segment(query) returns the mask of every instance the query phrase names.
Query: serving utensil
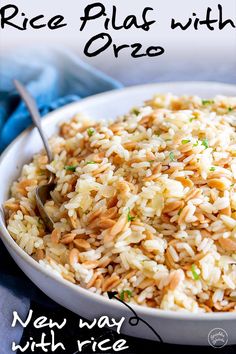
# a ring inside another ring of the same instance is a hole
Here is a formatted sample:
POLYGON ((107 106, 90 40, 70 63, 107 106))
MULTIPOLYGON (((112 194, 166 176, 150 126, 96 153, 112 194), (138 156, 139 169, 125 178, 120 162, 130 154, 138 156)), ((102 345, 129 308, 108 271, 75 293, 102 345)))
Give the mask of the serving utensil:
MULTIPOLYGON (((46 152, 48 159, 48 163, 52 162, 53 156, 49 146, 48 141, 43 131, 41 123, 41 119, 39 111, 36 102, 27 90, 18 80, 14 80, 14 84, 20 96, 24 102, 29 112, 35 127, 37 128, 40 135, 42 139, 46 152)), ((47 230, 51 232, 54 228, 54 224, 52 219, 47 213, 44 206, 47 200, 50 199, 50 193, 54 188, 55 186, 53 173, 50 173, 49 179, 47 184, 37 187, 35 192, 36 194, 36 204, 42 219, 44 223, 47 230)))

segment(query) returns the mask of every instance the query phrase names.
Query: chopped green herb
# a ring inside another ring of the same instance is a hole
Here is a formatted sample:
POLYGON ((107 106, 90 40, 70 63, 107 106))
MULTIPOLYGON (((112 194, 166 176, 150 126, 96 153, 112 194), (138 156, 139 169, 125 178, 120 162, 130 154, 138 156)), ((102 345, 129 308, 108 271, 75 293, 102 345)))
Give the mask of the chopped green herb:
POLYGON ((69 166, 70 165, 66 166, 65 165, 65 170, 75 172, 77 167, 79 166, 71 166, 73 165, 69 166))
POLYGON ((125 294, 127 297, 129 302, 132 296, 132 292, 129 290, 123 290, 120 294, 120 300, 124 301, 125 299, 125 294))
POLYGON ((166 142, 171 141, 171 139, 167 139, 165 140, 166 142))
POLYGON ((193 122, 191 121, 198 119, 195 117, 193 117, 188 120, 191 122, 193 122))
POLYGON ((138 115, 140 114, 140 110, 136 108, 133 108, 131 112, 132 113, 137 116, 138 115))
POLYGON ((211 171, 215 171, 215 167, 210 167, 209 171, 210 170, 211 171))
POLYGON ((88 161, 87 163, 86 161, 86 165, 93 164, 94 164, 96 163, 92 161, 88 161))
POLYGON ((188 139, 184 139, 180 142, 183 144, 186 144, 190 142, 190 140, 188 139))
POLYGON ((127 220, 132 222, 133 220, 134 222, 135 218, 134 216, 131 216, 130 212, 130 208, 128 208, 127 220))
POLYGON ((169 155, 170 160, 172 163, 175 159, 175 157, 174 152, 170 152, 169 155))
POLYGON ((90 137, 94 134, 95 130, 92 128, 88 128, 87 131, 89 137, 90 137))
POLYGON ((214 100, 202 100, 202 105, 206 106, 207 105, 214 104, 214 100))
POLYGON ((198 140, 197 142, 193 144, 193 148, 194 147, 198 146, 198 140))
POLYGON ((195 265, 193 264, 192 263, 191 269, 193 276, 194 280, 198 280, 199 278, 199 276, 197 272, 196 271, 195 265))
POLYGON ((233 110, 233 108, 232 107, 228 107, 228 112, 232 112, 233 110))
POLYGON ((208 140, 205 138, 202 140, 202 142, 201 146, 202 144, 205 148, 205 149, 209 148, 208 140))
POLYGON ((183 209, 184 208, 180 208, 178 212, 178 215, 180 215, 183 209))

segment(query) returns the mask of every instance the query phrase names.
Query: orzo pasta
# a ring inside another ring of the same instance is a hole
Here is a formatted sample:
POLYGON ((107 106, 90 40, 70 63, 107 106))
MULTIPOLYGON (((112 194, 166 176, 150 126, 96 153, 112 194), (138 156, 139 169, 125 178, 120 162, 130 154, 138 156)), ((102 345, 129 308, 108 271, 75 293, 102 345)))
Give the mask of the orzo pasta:
POLYGON ((151 307, 179 311, 203 312, 236 310, 236 136, 236 98, 218 96, 209 100, 193 96, 177 97, 169 94, 156 96, 141 107, 132 109, 128 114, 111 122, 94 122, 82 115, 75 116, 68 122, 61 124, 59 135, 51 138, 50 142, 54 155, 52 163, 48 164, 45 152, 35 155, 32 162, 24 166, 20 178, 12 186, 11 197, 5 204, 8 231, 21 248, 45 267, 67 280, 104 296, 111 290, 117 291, 123 300, 151 307), (46 230, 35 205, 35 187, 47 183, 49 171, 54 172, 56 186, 46 204, 47 211, 54 221, 55 229, 50 235, 46 230))

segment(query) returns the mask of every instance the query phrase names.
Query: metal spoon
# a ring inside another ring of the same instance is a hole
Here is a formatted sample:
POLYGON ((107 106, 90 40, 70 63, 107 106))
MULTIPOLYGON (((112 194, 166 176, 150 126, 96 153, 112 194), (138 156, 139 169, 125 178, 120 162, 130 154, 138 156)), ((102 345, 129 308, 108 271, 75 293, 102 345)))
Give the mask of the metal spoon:
MULTIPOLYGON (((37 105, 35 101, 24 86, 18 81, 14 79, 14 84, 18 92, 22 99, 25 103, 28 109, 31 116, 32 120, 40 135, 42 139, 46 152, 48 159, 48 163, 52 162, 53 157, 47 140, 42 129, 41 122, 40 114, 38 110, 37 105)), ((47 213, 45 209, 44 205, 49 198, 50 200, 50 192, 54 189, 55 185, 54 180, 54 176, 51 172, 50 175, 49 180, 47 184, 40 186, 36 188, 36 204, 42 219, 46 227, 50 232, 54 230, 54 225, 53 221, 47 213)))

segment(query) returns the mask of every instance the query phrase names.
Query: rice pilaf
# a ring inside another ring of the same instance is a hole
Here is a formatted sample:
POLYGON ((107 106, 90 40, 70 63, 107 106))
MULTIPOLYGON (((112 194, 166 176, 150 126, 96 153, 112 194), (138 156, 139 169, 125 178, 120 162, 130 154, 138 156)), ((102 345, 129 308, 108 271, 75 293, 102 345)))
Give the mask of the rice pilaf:
POLYGON ((235 188, 236 174, 236 98, 219 96, 207 101, 195 96, 177 97, 169 94, 155 96, 141 107, 132 109, 128 114, 109 122, 96 122, 80 114, 60 125, 59 135, 49 139, 55 159, 49 164, 44 151, 34 156, 32 162, 24 166, 20 178, 11 187, 11 197, 5 204, 8 231, 19 246, 46 268, 63 278, 99 294, 107 296, 107 291, 117 291, 124 301, 166 310, 198 312, 236 311, 236 192, 235 188), (35 187, 47 183, 50 170, 55 174, 56 186, 46 204, 46 211, 54 219, 55 228, 51 234, 47 232, 37 210, 35 200, 35 187))

